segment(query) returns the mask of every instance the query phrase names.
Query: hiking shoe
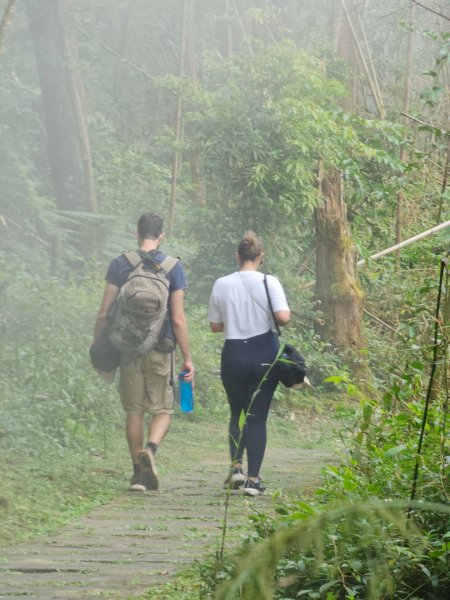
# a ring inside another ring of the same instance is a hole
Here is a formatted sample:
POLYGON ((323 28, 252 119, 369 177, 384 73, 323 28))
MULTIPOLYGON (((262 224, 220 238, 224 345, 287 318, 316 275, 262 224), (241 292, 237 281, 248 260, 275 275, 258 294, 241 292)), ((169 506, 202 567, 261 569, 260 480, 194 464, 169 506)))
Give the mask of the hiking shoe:
POLYGON ((245 483, 246 479, 240 466, 234 466, 230 471, 230 473, 224 483, 224 488, 229 489, 236 490, 242 487, 245 483))
POLYGON ((244 494, 250 496, 257 496, 266 493, 267 489, 262 483, 260 479, 256 481, 249 479, 248 478, 244 485, 243 490, 244 494))
POLYGON ((142 476, 140 472, 136 473, 134 473, 130 481, 129 491, 138 492, 142 492, 146 491, 146 488, 142 480, 142 476))
POLYGON ((159 481, 157 475, 156 467, 154 457, 152 451, 148 449, 143 449, 138 455, 138 462, 140 466, 142 482, 146 489, 151 490, 158 490, 159 486, 159 481))

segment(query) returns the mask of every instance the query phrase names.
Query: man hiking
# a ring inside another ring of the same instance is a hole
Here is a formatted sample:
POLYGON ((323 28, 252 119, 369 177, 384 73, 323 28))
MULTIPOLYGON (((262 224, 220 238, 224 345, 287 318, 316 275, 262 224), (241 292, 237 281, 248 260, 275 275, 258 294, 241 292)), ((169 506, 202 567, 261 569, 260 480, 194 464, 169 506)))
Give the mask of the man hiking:
MULTIPOLYGON (((161 348, 151 340, 151 349, 147 351, 145 338, 138 353, 121 352, 119 389, 121 402, 126 413, 126 435, 133 471, 129 490, 134 491, 157 490, 159 485, 154 458, 158 447, 168 433, 174 408, 173 377, 173 366, 171 353, 161 348), (148 412, 151 418, 147 428, 146 446, 144 448, 145 416, 148 412)), ((166 337, 172 333, 183 357, 182 369, 185 373, 185 380, 192 381, 194 376, 194 368, 189 346, 188 331, 184 308, 184 290, 186 286, 185 274, 180 261, 168 257, 158 249, 164 237, 162 218, 157 214, 145 213, 140 216, 137 226, 138 251, 123 254, 113 259, 108 268, 103 296, 95 324, 94 343, 109 322, 111 308, 121 303, 123 292, 137 272, 137 262, 145 285, 145 272, 150 282, 155 271, 168 287, 168 298, 167 305, 168 317, 165 324, 166 337)))

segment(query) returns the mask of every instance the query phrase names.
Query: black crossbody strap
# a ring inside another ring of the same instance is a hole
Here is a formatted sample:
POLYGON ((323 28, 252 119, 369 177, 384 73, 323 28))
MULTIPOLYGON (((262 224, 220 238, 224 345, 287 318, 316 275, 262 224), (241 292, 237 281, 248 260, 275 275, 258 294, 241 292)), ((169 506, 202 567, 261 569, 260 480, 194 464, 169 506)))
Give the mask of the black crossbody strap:
POLYGON ((268 300, 269 306, 273 319, 277 332, 279 336, 281 335, 281 331, 279 326, 276 320, 272 304, 269 293, 267 281, 267 276, 268 275, 264 274, 264 280, 263 278, 264 285, 268 300))

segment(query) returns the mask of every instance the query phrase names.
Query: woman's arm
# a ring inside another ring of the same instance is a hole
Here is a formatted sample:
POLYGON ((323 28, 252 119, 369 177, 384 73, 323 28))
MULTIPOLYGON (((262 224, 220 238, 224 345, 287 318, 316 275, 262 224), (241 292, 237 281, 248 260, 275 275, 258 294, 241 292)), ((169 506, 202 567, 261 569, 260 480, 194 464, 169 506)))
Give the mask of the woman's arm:
POLYGON ((274 313, 274 314, 276 322, 279 326, 283 326, 287 325, 290 321, 291 317, 291 313, 290 310, 280 310, 275 312, 274 313))

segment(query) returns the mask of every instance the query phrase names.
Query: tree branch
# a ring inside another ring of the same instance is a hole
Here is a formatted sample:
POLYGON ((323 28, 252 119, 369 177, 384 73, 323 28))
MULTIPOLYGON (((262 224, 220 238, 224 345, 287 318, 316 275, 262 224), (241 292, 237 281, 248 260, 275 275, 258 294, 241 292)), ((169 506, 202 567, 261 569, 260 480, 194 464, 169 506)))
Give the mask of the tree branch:
POLYGON ((435 129, 440 131, 441 135, 450 136, 450 131, 445 130, 431 124, 423 121, 404 112, 399 113, 405 117, 418 123, 421 125, 435 129))
POLYGON ((431 8, 416 0, 412 0, 413 3, 438 16, 445 19, 445 20, 450 21, 450 17, 447 16, 431 8))

